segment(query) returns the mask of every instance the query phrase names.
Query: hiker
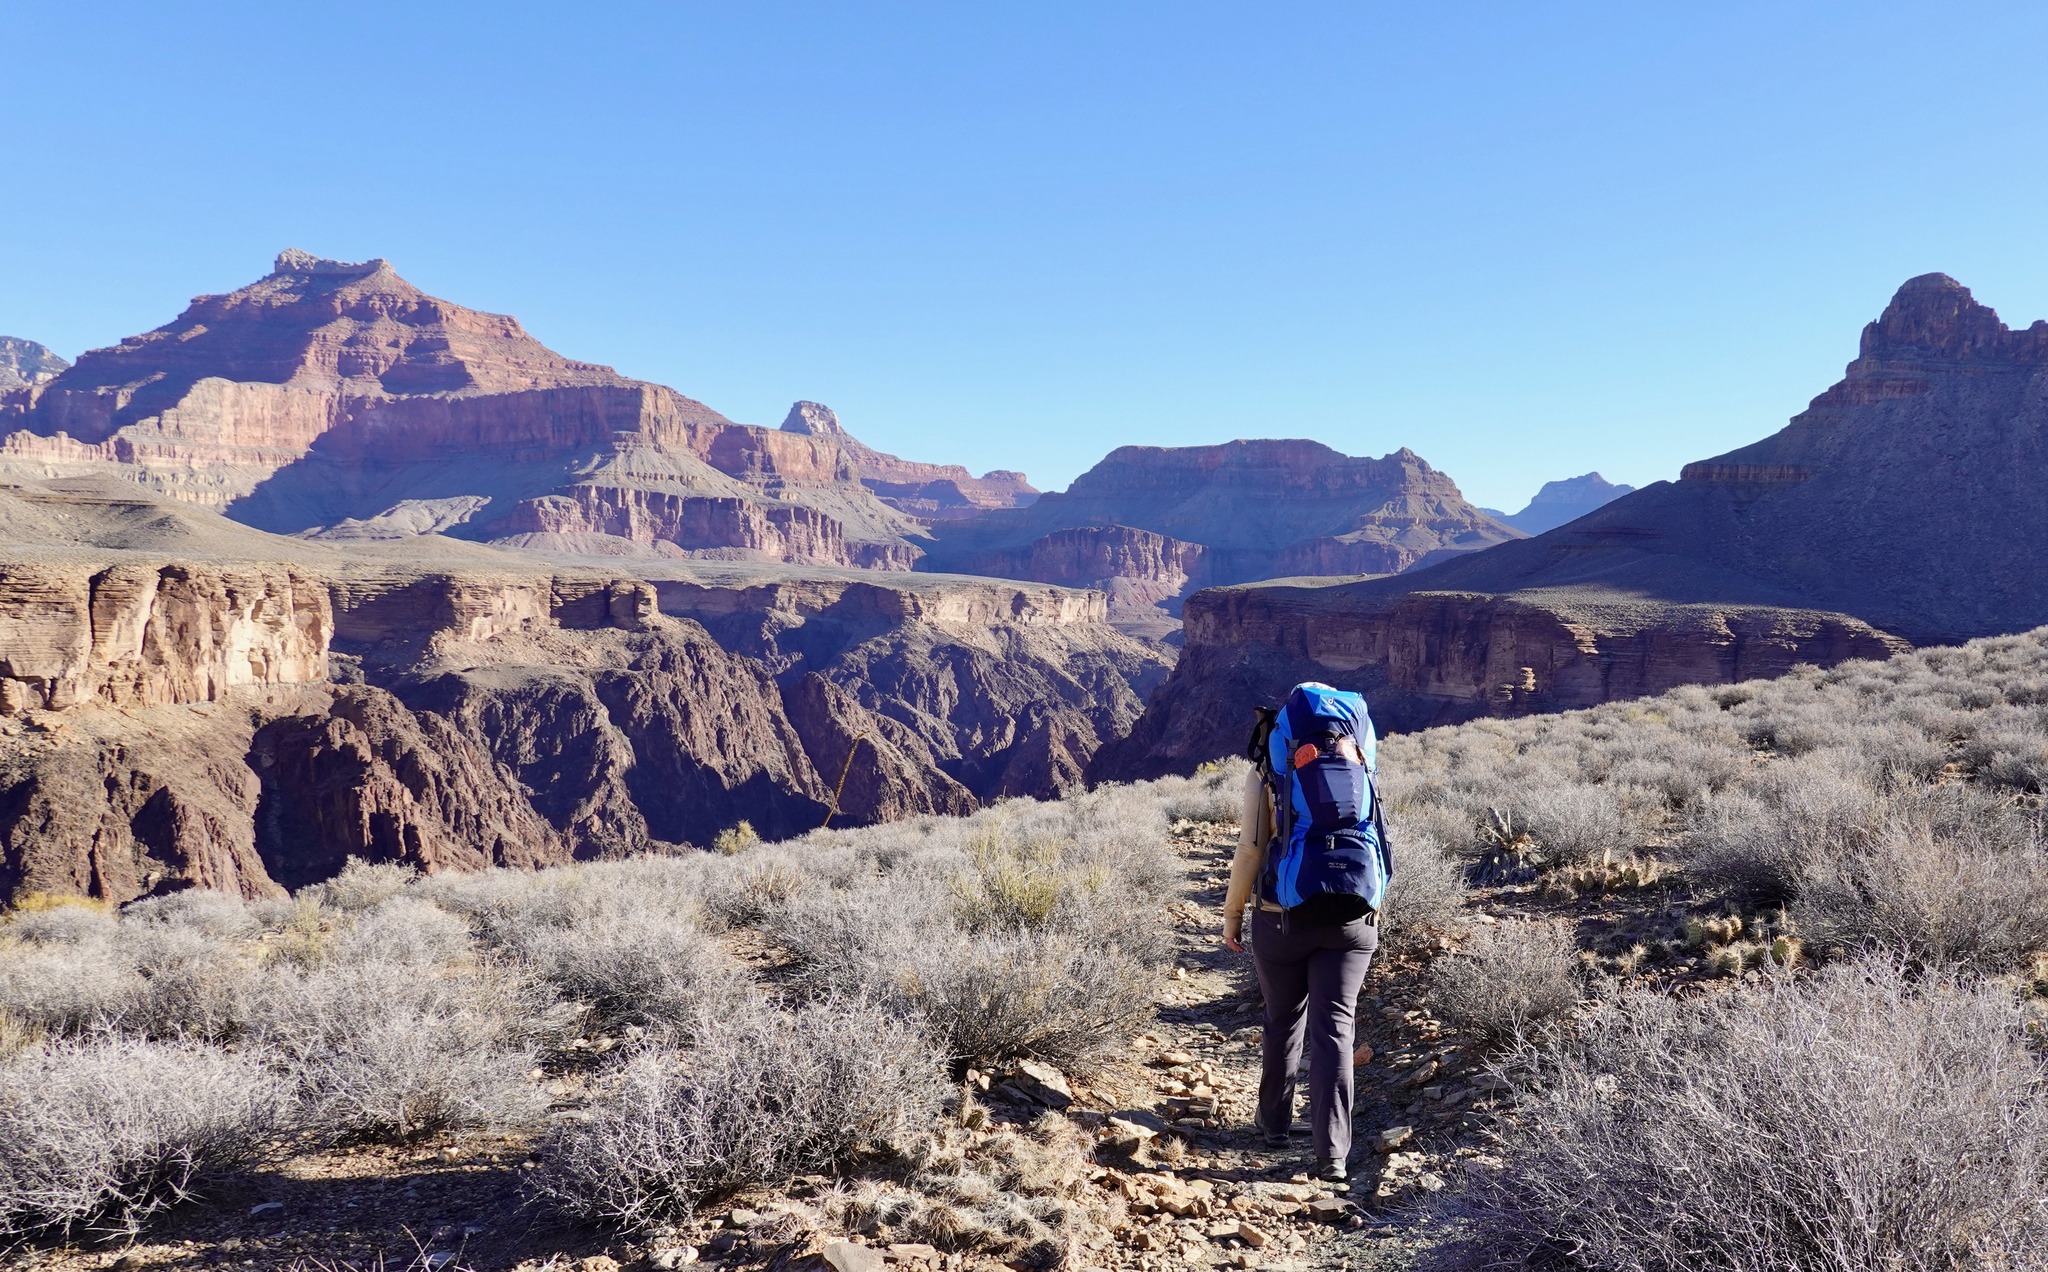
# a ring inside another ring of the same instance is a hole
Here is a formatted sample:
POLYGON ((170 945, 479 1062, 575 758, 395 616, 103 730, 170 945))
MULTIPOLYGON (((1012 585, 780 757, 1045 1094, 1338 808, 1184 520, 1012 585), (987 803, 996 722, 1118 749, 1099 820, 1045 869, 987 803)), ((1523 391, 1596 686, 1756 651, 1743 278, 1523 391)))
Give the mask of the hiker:
POLYGON ((1378 921, 1393 870, 1375 784, 1376 737, 1363 697, 1315 683, 1296 685, 1278 711, 1262 706, 1246 751, 1254 766, 1245 784, 1239 843, 1234 856, 1225 910, 1223 942, 1232 951, 1243 951, 1244 910, 1252 903, 1251 949, 1264 1004, 1263 1064, 1256 1122, 1269 1148, 1284 1149, 1293 1126, 1296 1080, 1306 1042, 1309 1065, 1309 1122, 1317 1179, 1344 1183, 1351 1144, 1356 999, 1378 943, 1378 921))

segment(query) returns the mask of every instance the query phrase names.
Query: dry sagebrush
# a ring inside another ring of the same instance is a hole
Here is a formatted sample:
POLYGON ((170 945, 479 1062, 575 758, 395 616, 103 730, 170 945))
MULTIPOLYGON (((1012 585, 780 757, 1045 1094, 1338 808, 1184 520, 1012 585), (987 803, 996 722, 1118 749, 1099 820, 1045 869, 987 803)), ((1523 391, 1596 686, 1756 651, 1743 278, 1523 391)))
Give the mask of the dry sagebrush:
POLYGON ((211 1175, 267 1157, 291 1123, 288 1087, 260 1055, 235 1055, 207 1046, 104 1038, 83 1042, 61 1042, 0 1062, 0 1240, 50 1231, 134 1233, 157 1211, 190 1197, 211 1175))
POLYGON ((1427 992, 1428 1006, 1439 1019, 1488 1047, 1507 1047, 1541 1035, 1565 1020, 1584 997, 1580 965, 1569 928, 1562 924, 1517 922, 1477 928, 1458 953, 1441 958, 1430 967, 1427 992))
POLYGON ((1812 1272, 2041 1266, 2048 1257, 2048 1110, 2041 1097, 2042 1072, 2009 994, 1944 978, 1913 980, 1894 962, 1844 963, 1809 981, 1778 978, 1742 993, 1683 1001, 1635 993, 1597 1008, 1575 1036, 1520 1058, 1516 1113, 1501 1123, 1500 1168, 1478 1174, 1444 1214, 1467 1239, 1438 1253, 1437 1267, 1586 1269, 1592 1272, 1812 1272))
POLYGON ((699 1204, 749 1186, 842 1167, 863 1154, 929 1130, 944 1091, 940 1058, 914 1027, 875 1005, 855 1000, 825 1000, 788 1012, 761 1001, 696 1026, 697 1046, 685 1051, 657 1047, 634 1054, 609 1074, 584 1117, 557 1125, 546 1141, 538 1187, 544 1197, 575 1213, 634 1229, 691 1216, 699 1204))

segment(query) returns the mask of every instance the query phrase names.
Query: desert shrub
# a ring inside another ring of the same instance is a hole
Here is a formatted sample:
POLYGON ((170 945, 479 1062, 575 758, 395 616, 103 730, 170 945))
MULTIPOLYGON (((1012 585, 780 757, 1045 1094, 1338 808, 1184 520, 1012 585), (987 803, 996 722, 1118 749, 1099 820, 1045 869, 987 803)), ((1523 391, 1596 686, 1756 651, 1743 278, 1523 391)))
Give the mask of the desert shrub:
POLYGON ((1665 1272, 1711 1267, 1738 1272, 1858 1272, 1881 1268, 2036 1267, 2048 1259, 2048 1111, 2037 1094, 2043 1076, 2009 994, 1939 978, 1913 980, 1892 962, 1868 961, 1838 966, 1810 980, 1774 979, 1748 992, 1681 1001, 1639 992, 1598 1007, 1573 1036, 1527 1054, 1515 1115, 1499 1124, 1501 1169, 1477 1174, 1447 1209, 1468 1240, 1438 1252, 1437 1266, 1462 1268, 1522 1266, 1665 1272))
POLYGON ((126 1034, 157 1039, 184 1038, 217 1041, 230 1040, 242 1031, 247 1017, 247 991, 253 964, 238 945, 211 933, 202 924, 179 921, 124 923, 113 954, 127 973, 128 992, 111 1004, 101 1024, 126 1034))
POLYGON ((1415 949, 1437 935, 1458 926, 1463 914, 1462 902, 1465 894, 1463 865, 1428 835, 1393 831, 1395 872, 1378 932, 1380 943, 1389 949, 1415 949))
POLYGON ((1428 1007, 1438 1019, 1489 1047, 1507 1046, 1544 1033, 1571 1013, 1582 1000, 1581 973, 1570 931, 1562 924, 1508 923, 1475 929, 1460 952, 1438 959, 1430 968, 1427 992, 1428 1007))
POLYGON ((567 867, 533 874, 509 871, 431 878, 414 887, 417 896, 471 920, 484 947, 562 997, 594 1008, 600 1024, 679 1027, 730 998, 744 981, 743 973, 701 929, 712 867, 747 868, 751 853, 727 863, 711 856, 653 857, 567 867))
POLYGON ((751 850, 764 842, 750 821, 742 820, 734 826, 718 831, 714 838, 713 850, 721 855, 730 856, 751 850))
POLYGON ((1149 1009, 1152 988, 1171 947, 1163 906, 1176 892, 1160 800, 1141 787, 1107 787, 1063 802, 1009 802, 967 819, 932 819, 810 837, 776 849, 808 865, 812 853, 831 847, 804 887, 760 921, 763 931, 793 955, 798 986, 812 995, 863 996, 913 1014, 958 1061, 1029 1057, 1065 1065, 1084 1064, 1106 1052, 1122 1029, 1149 1009))
POLYGON ((903 952, 900 970, 881 985, 878 975, 869 984, 921 1016, 955 1062, 997 1062, 1028 1057, 1069 1068, 1090 1064, 1123 1044, 1128 1033, 1150 1015, 1157 970, 1111 946, 1101 946, 1067 933, 1022 931, 1008 934, 973 934, 903 952))
POLYGON ((507 980, 486 970, 432 969, 400 962, 347 962, 335 957, 312 969, 275 965, 253 989, 250 1034, 273 1053, 294 1082, 310 1126, 337 1141, 404 1140, 444 1129, 519 1126, 540 1113, 539 1093, 526 1077, 538 1054, 523 1025, 533 1008, 507 980))
POLYGON ((787 908, 804 889, 813 876, 793 852, 771 850, 748 852, 742 860, 723 872, 706 895, 706 905, 712 918, 732 927, 752 927, 787 908))
POLYGON ((261 925, 240 896, 202 888, 191 888, 133 902, 121 911, 121 920, 124 925, 146 924, 187 929, 216 940, 229 940, 253 935, 261 925))
POLYGON ((1204 767, 1190 778, 1168 777, 1150 784, 1149 790, 1160 801, 1162 814, 1168 822, 1191 821, 1216 823, 1237 821, 1241 814, 1244 785, 1251 765, 1241 757, 1233 758, 1204 767))
POLYGON ((1961 759, 1983 779, 1993 784, 2033 793, 2048 792, 2048 717, 2036 709, 2025 710, 2001 706, 1972 721, 1961 749, 1961 759))
POLYGON ((83 905, 55 905, 43 908, 21 910, 8 915, 4 923, 0 923, 0 941, 27 943, 46 946, 77 946, 108 940, 116 932, 118 920, 111 911, 97 906, 83 905))
POLYGON ((212 1174, 264 1158, 287 1125, 290 1107, 287 1090, 258 1058, 201 1046, 104 1038, 83 1042, 58 1042, 0 1062, 0 1226, 0 1238, 17 1238, 46 1231, 135 1233, 159 1210, 191 1197, 212 1174))
POLYGON ((393 862, 373 863, 351 856, 337 875, 307 890, 325 907, 346 913, 351 913, 369 909, 401 893, 419 878, 419 872, 411 866, 393 862))
MULTIPOLYGON (((1441 803, 1400 803, 1388 795, 1388 827, 1397 855, 1413 840, 1428 840, 1452 857, 1469 857, 1479 842, 1477 822, 1468 809, 1441 803)), ((1397 871, 1402 867, 1397 859, 1397 871)))
POLYGON ((471 953, 471 933, 468 923, 422 898, 398 894, 359 911, 353 923, 335 938, 331 952, 334 958, 347 963, 377 962, 428 967, 457 962, 471 953))
POLYGON ((842 1167, 870 1149, 888 1145, 925 1130, 937 1112, 944 1088, 939 1058, 914 1027, 877 1005, 856 1000, 822 1000, 789 1013, 761 1002, 698 1025, 700 1044, 686 1052, 660 1048, 636 1052, 605 1079, 585 1119, 559 1124, 543 1143, 539 1192, 573 1213, 638 1229, 693 1215, 698 1204, 750 1186, 842 1167))
POLYGON ((517 935, 508 951, 558 995, 594 1008, 600 1025, 630 1024, 665 1029, 683 1028, 707 1012, 714 1012, 743 994, 747 980, 744 970, 713 940, 687 921, 633 910, 602 920, 560 927, 538 927, 517 935))
POLYGON ((1961 788, 1887 801, 1887 816, 1876 831, 1845 852, 1808 861, 1789 911, 1799 931, 1814 945, 1839 951, 1873 947, 1904 958, 1990 972, 2017 970, 2048 949, 2048 853, 2044 853, 2038 825, 2006 804, 1961 788))
POLYGON ((117 955, 112 939, 52 942, 0 941, 0 1011, 34 1032, 56 1036, 76 1036, 111 1028, 141 985, 133 967, 117 955))
MULTIPOLYGON (((227 1039, 240 1027, 248 965, 235 942, 210 933, 205 918, 188 923, 174 910, 171 917, 72 922, 56 925, 16 920, 0 938, 0 1011, 35 1032, 54 1037, 76 1037, 111 1031, 149 1038, 227 1039), (9 940, 17 926, 43 940, 9 940)), ((93 912, 70 908, 21 917, 34 920, 50 914, 93 912)))
POLYGON ((1816 863, 1839 859, 1870 839, 1886 818, 1884 800, 1869 784, 1831 764, 1808 759, 1771 764, 1741 790, 1712 799, 1682 849, 1689 868, 1706 882, 1761 903, 1782 903, 1790 899, 1816 863))
POLYGON ((1548 856, 1570 863, 1598 862, 1633 851, 1643 845, 1647 830, 1639 810, 1625 805, 1622 793, 1609 786, 1575 783, 1530 787, 1512 801, 1512 814, 1548 856))

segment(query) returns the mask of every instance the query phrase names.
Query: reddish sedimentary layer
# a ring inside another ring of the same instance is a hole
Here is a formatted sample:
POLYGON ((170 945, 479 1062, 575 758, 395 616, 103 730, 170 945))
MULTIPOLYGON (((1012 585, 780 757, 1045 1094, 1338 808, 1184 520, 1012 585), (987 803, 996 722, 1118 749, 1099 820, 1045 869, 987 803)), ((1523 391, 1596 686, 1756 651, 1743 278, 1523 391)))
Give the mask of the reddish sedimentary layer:
POLYGON ((904 569, 917 554, 915 523, 862 486, 852 439, 743 426, 672 390, 554 354, 509 317, 483 313, 428 296, 380 261, 349 265, 287 251, 267 278, 227 295, 201 297, 167 326, 87 354, 63 373, 0 393, 0 465, 17 474, 42 477, 109 471, 266 529, 297 533, 346 523, 351 538, 407 533, 409 521, 390 512, 421 501, 465 501, 463 515, 430 528, 464 537, 498 539, 544 518, 568 535, 611 535, 688 552, 730 550, 781 561, 904 569), (672 501, 756 505, 737 512, 620 517, 618 506, 659 497, 672 501), (530 503, 556 494, 573 504, 538 518, 530 503))
POLYGON ((792 406, 781 427, 784 432, 833 440, 849 460, 859 481, 889 506, 927 521, 969 518, 987 510, 1027 506, 1040 496, 1021 472, 995 469, 976 478, 963 466, 931 464, 908 460, 872 449, 847 433, 829 406, 801 400, 792 406))
POLYGON ((919 568, 1059 582, 1108 589, 1135 610, 1166 605, 1202 586, 1284 576, 1397 573, 1436 553, 1470 551, 1516 536, 1465 501, 1451 480, 1405 449, 1377 460, 1345 456, 1315 441, 1277 440, 1182 448, 1130 447, 1119 448, 1062 493, 1045 495, 1030 507, 934 527, 935 538, 919 568))
POLYGON ((1229 750, 1251 707, 1307 677, 1356 686, 1373 695, 1375 715, 1393 727, 1415 727, 1483 714, 1582 706, 1686 684, 1777 674, 1792 664, 1885 656, 1903 647, 2034 628, 2048 622, 2048 507, 2038 483, 2048 464, 2048 321, 2011 331, 1952 278, 1932 274, 1909 280, 1869 327, 1845 376, 1772 438, 1687 466, 1680 481, 1641 489, 1551 532, 1392 578, 1322 589, 1272 585, 1203 593, 1187 602, 1187 652, 1130 737, 1097 754, 1094 777, 1132 777, 1178 768, 1229 750))
POLYGON ((1188 599, 1185 612, 1186 646, 1172 676, 1127 737, 1100 750, 1090 770, 1091 780, 1131 780, 1182 771, 1235 749, 1250 722, 1252 705, 1279 702, 1293 684, 1313 679, 1367 694, 1376 722, 1387 731, 1404 731, 1494 716, 1567 710, 1653 694, 1686 684, 1717 684, 1779 675, 1800 662, 1824 666, 1855 658, 1886 658, 1911 646, 1847 615, 1766 606, 1637 604, 1602 596, 1415 592, 1383 598, 1364 595, 1351 586, 1307 587, 1270 584, 1207 590, 1188 599))

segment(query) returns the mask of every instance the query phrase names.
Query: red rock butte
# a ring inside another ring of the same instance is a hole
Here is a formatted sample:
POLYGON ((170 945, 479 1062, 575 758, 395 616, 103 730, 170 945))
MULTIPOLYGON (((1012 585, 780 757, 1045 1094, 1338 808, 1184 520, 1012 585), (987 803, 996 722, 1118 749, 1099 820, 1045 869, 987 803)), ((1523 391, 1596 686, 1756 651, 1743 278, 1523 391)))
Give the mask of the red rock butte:
POLYGON ((269 276, 227 295, 198 297, 174 322, 83 357, 62 374, 0 394, 0 466, 22 477, 65 477, 106 470, 269 530, 386 537, 428 530, 572 553, 684 555, 700 553, 813 564, 905 568, 920 554, 918 512, 949 515, 1018 502, 1033 493, 1017 473, 971 479, 962 471, 909 463, 864 447, 841 431, 742 426, 680 392, 554 353, 509 317, 472 310, 425 294, 381 260, 347 264, 286 250, 269 276), (900 508, 862 482, 864 466, 883 482, 919 486, 900 508))

